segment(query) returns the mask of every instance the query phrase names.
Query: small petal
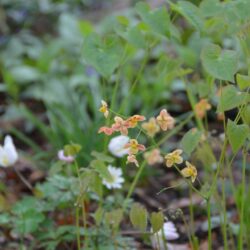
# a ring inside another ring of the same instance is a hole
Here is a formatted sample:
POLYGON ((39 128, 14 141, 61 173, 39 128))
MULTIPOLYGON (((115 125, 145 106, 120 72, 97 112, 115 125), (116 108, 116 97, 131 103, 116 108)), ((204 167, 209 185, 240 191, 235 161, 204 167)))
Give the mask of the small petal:
POLYGON ((181 172, 183 176, 183 177, 188 178, 190 177, 192 182, 194 182, 197 176, 197 171, 196 167, 187 161, 186 162, 186 166, 185 168, 181 170, 181 172))
MULTIPOLYGON (((167 242, 173 240, 175 240, 179 238, 179 235, 176 229, 174 224, 171 222, 165 222, 163 226, 163 230, 161 230, 154 234, 153 235, 151 238, 152 243, 153 247, 157 249, 164 250, 165 248, 165 243, 163 238, 165 238, 167 242)), ((170 245, 171 244, 167 243, 167 248, 170 249, 171 249, 170 245)))
POLYGON ((4 140, 4 145, 2 146, 0 146, 0 166, 7 167, 12 166, 17 162, 18 158, 18 154, 12 139, 11 136, 7 135, 4 140))
POLYGON ((98 131, 98 133, 105 133, 107 135, 112 135, 114 131, 112 128, 107 127, 103 126, 105 127, 101 127, 98 131))
POLYGON ((139 142, 135 139, 130 139, 129 144, 128 142, 125 146, 125 148, 129 148, 129 154, 137 154, 139 150, 140 151, 144 151, 146 149, 144 145, 137 143, 139 142))
POLYGON ((148 152, 144 153, 144 157, 145 159, 149 165, 153 165, 158 163, 162 163, 163 162, 163 158, 160 154, 160 150, 158 149, 154 149, 148 152))
POLYGON ((137 123, 145 120, 145 117, 140 115, 133 115, 133 116, 127 119, 126 122, 129 128, 133 128, 137 126, 137 123))
POLYGON ((183 161, 183 157, 182 159, 181 155, 183 151, 179 149, 178 149, 174 151, 173 152, 168 154, 165 156, 166 164, 167 167, 171 167, 175 164, 181 164, 183 161))
POLYGON ((207 99, 201 99, 195 106, 194 110, 196 114, 199 118, 203 118, 205 115, 207 111, 211 109, 211 105, 208 103, 207 99))
POLYGON ((139 167, 139 163, 138 162, 135 155, 128 155, 127 159, 127 163, 126 161, 127 165, 129 163, 133 163, 138 167, 139 167))
POLYGON ((142 125, 142 127, 145 131, 146 130, 147 135, 151 137, 154 137, 156 133, 160 131, 160 128, 157 123, 155 118, 153 117, 151 118, 150 118, 148 122, 144 122, 142 125))
POLYGON ((175 121, 173 117, 168 113, 166 109, 163 109, 157 117, 156 119, 158 124, 161 128, 163 131, 167 131, 168 129, 172 129, 174 127, 175 121))
POLYGON ((67 163, 72 163, 74 161, 75 157, 71 156, 65 156, 64 151, 65 150, 59 150, 58 153, 58 159, 67 163))
POLYGON ((106 102, 103 100, 101 101, 102 105, 99 110, 101 112, 104 114, 105 118, 107 118, 109 114, 108 106, 106 102))
POLYGON ((117 136, 111 139, 109 143, 108 148, 111 153, 112 154, 117 157, 123 157, 123 156, 128 154, 129 153, 129 149, 127 148, 125 148, 125 146, 129 141, 129 137, 121 135, 119 136, 117 136))
POLYGON ((115 131, 121 131, 119 132, 123 135, 127 135, 128 133, 128 129, 129 127, 126 121, 124 121, 121 117, 117 116, 116 115, 114 119, 115 123, 112 125, 112 129, 115 131))

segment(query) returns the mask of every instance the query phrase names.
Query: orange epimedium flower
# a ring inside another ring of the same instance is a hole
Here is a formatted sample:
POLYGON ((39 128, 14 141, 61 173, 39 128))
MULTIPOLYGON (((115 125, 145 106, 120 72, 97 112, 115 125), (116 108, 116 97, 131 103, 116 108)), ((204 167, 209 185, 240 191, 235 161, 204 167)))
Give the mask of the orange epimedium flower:
POLYGON ((141 115, 134 115, 132 116, 126 120, 127 125, 129 128, 133 128, 137 126, 137 123, 145 120, 145 117, 141 115))
POLYGON ((167 131, 168 129, 172 129, 174 127, 175 121, 173 117, 168 113, 166 109, 163 109, 157 117, 156 119, 158 124, 161 128, 163 131, 167 131))
POLYGON ((205 116, 206 112, 207 111, 211 109, 211 104, 206 100, 208 99, 201 99, 195 106, 194 110, 196 114, 199 118, 203 118, 205 116))
POLYGON ((144 122, 142 125, 142 127, 146 132, 148 136, 153 137, 154 137, 156 133, 160 131, 160 128, 157 123, 155 118, 153 117, 151 118, 150 118, 148 122, 144 122))
POLYGON ((98 130, 98 133, 103 133, 107 135, 112 135, 114 131, 113 129, 109 127, 104 126, 102 127, 98 130))
POLYGON ((149 151, 145 153, 144 152, 144 157, 147 162, 149 165, 153 165, 158 163, 162 163, 163 162, 163 158, 160 153, 160 150, 158 149, 154 149, 150 151, 149 151))
POLYGON ((181 155, 183 151, 179 149, 178 149, 174 151, 173 152, 168 154, 165 156, 166 164, 167 167, 171 167, 175 164, 181 164, 183 161, 183 159, 181 155))
POLYGON ((146 149, 144 145, 137 143, 139 142, 135 139, 130 139, 129 144, 128 142, 125 146, 125 148, 129 148, 129 154, 131 155, 136 154, 140 151, 144 151, 146 149))
POLYGON ((127 158, 127 162, 125 163, 129 164, 127 163, 132 163, 136 165, 138 168, 139 166, 139 164, 137 160, 135 155, 131 154, 132 155, 128 155, 127 158))
POLYGON ((103 99, 101 102, 102 105, 99 110, 101 112, 104 114, 105 118, 107 118, 109 114, 108 105, 103 99))
POLYGON ((121 131, 119 132, 123 135, 127 135, 128 133, 128 126, 127 122, 120 117, 119 116, 115 116, 114 121, 116 122, 112 125, 112 129, 115 131, 121 131))
POLYGON ((181 172, 183 176, 183 177, 187 178, 191 178, 191 181, 194 182, 197 176, 197 171, 196 167, 187 161, 184 163, 186 163, 186 167, 185 168, 181 170, 181 172))

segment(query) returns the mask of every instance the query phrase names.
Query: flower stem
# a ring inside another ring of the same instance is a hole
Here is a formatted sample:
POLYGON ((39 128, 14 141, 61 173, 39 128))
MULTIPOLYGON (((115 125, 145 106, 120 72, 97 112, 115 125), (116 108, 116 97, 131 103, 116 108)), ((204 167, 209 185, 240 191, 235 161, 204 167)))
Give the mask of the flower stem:
POLYGON ((79 208, 77 203, 76 205, 76 220, 77 234, 77 246, 78 250, 82 249, 81 248, 80 237, 80 232, 79 217, 79 208))
POLYGON ((208 250, 212 250, 212 235, 211 220, 211 209, 210 198, 208 198, 207 201, 207 209, 208 225, 208 250))
POLYGON ((26 178, 19 172, 19 170, 14 167, 13 168, 14 170, 20 179, 29 190, 33 193, 33 188, 26 178))
POLYGON ((224 249, 227 250, 228 250, 228 245, 227 240, 228 242, 227 231, 227 219, 226 202, 225 185, 225 179, 223 176, 222 185, 222 201, 223 205, 222 203, 223 209, 223 220, 222 227, 223 233, 224 249))
POLYGON ((245 189, 246 183, 245 178, 246 180, 246 166, 247 150, 244 149, 243 151, 243 155, 242 172, 242 179, 241 188, 241 192, 240 213, 240 227, 238 243, 238 250, 243 250, 243 246, 244 228, 244 217, 245 199, 245 189))

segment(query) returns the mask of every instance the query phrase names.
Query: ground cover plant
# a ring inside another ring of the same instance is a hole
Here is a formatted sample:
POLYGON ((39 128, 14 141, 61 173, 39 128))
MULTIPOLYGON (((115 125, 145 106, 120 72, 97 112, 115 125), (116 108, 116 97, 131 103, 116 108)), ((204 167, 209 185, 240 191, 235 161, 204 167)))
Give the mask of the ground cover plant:
POLYGON ((214 0, 192 1, 127 1, 121 10, 120 1, 103 2, 99 1, 3 1, 0 8, 1 31, 0 48, 1 79, 0 88, 0 131, 1 135, 0 162, 0 249, 98 249, 102 250, 143 249, 169 250, 174 249, 250 249, 250 211, 248 205, 250 201, 249 181, 250 97, 250 45, 250 4, 249 0, 225 1, 214 0))

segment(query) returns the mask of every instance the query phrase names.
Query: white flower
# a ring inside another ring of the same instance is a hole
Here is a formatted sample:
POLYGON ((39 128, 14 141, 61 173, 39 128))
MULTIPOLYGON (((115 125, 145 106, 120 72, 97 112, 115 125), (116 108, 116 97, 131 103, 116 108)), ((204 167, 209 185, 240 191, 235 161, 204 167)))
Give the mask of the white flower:
POLYGON ((5 167, 13 166, 16 162, 18 159, 18 154, 14 144, 11 136, 7 135, 4 140, 4 146, 0 145, 0 166, 5 167))
POLYGON ((74 160, 75 159, 74 156, 65 156, 64 151, 65 150, 59 150, 58 153, 58 159, 65 162, 70 163, 72 163, 74 160))
POLYGON ((122 135, 118 136, 117 136, 111 139, 108 146, 109 151, 115 156, 120 158, 121 157, 128 154, 129 150, 128 148, 125 148, 125 146, 129 141, 129 137, 122 135))
POLYGON ((120 185, 124 182, 124 178, 122 176, 122 170, 120 168, 116 168, 110 165, 108 166, 108 170, 112 178, 110 179, 112 180, 103 179, 102 182, 108 189, 114 189, 123 187, 120 185))
MULTIPOLYGON (((180 238, 179 237, 179 235, 173 222, 168 221, 170 222, 165 222, 163 226, 163 230, 158 231, 158 232, 154 234, 151 238, 151 240, 153 247, 157 249, 164 250, 164 243, 163 236, 163 232, 164 230, 164 239, 166 239, 166 242, 180 238), (158 236, 159 238, 159 244, 158 241, 158 236)), ((171 245, 167 243, 168 249, 171 249, 171 245)))

